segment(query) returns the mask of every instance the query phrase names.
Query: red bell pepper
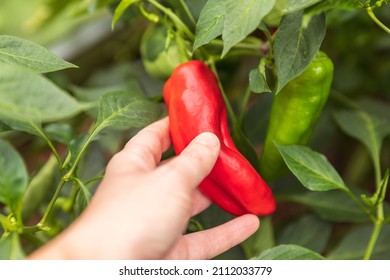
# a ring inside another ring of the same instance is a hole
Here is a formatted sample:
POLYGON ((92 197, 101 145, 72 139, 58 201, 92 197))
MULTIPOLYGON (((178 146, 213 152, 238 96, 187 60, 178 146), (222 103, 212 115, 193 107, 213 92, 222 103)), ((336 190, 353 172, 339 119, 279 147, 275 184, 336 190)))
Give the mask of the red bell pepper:
POLYGON ((194 60, 179 65, 174 71, 164 86, 163 94, 169 113, 170 133, 174 148, 178 155, 197 135, 203 132, 211 132, 218 136, 221 143, 221 151, 214 167, 211 172, 199 186, 200 190, 215 203, 226 211, 234 215, 241 215, 247 213, 259 215, 267 215, 274 212, 276 204, 271 190, 248 161, 237 149, 231 137, 229 132, 226 108, 216 76, 203 62, 194 60))

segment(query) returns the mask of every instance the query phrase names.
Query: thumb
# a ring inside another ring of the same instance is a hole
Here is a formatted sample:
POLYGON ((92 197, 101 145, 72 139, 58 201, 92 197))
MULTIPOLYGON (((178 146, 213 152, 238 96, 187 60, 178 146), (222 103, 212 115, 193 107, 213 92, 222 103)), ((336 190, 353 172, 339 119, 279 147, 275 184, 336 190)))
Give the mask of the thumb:
POLYGON ((180 185, 190 186, 192 188, 197 187, 200 183, 211 171, 218 157, 220 149, 220 143, 218 138, 215 134, 208 132, 204 132, 193 139, 187 147, 176 157, 166 164, 162 165, 160 168, 166 177, 170 175, 176 178, 171 178, 175 181, 179 180, 180 185))

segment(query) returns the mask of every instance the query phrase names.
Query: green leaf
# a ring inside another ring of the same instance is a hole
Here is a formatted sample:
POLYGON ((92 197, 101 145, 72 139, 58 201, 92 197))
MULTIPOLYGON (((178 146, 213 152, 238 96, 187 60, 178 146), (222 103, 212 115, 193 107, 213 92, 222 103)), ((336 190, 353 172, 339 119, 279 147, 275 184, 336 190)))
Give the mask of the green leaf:
POLYGON ((357 223, 368 222, 370 221, 369 217, 357 204, 349 195, 336 189, 331 191, 323 192, 307 192, 300 194, 291 195, 287 197, 287 200, 299 203, 305 205, 309 207, 318 215, 323 219, 328 221, 335 222, 352 222, 357 223))
POLYGON ((315 252, 303 247, 296 245, 289 244, 287 245, 280 245, 273 248, 265 251, 255 258, 253 259, 260 260, 324 260, 325 258, 315 252))
POLYGON ((9 143, 4 141, 0 139, 0 201, 9 207, 17 218, 20 214, 21 208, 21 204, 23 196, 27 187, 28 179, 28 173, 26 167, 22 158, 19 154, 9 143))
POLYGON ((67 62, 48 51, 47 49, 34 43, 30 41, 12 36, 4 35, 0 35, 0 60, 6 63, 15 64, 32 70, 38 72, 43 73, 56 71, 68 68, 77 67, 76 65, 67 62))
POLYGON ((200 14, 196 27, 196 36, 193 47, 193 50, 195 50, 201 46, 208 43, 212 40, 221 35, 223 30, 224 24, 225 8, 226 6, 225 1, 215 0, 208 0, 204 6, 200 14))
POLYGON ((112 28, 113 30, 116 23, 123 14, 127 8, 131 6, 133 4, 140 1, 141 0, 122 0, 117 7, 114 12, 114 15, 112 21, 112 28))
POLYGON ((224 42, 222 57, 236 44, 244 39, 258 27, 262 20, 271 10, 275 4, 276 0, 244 0, 240 1, 232 0, 225 1, 225 16, 224 25, 222 33, 222 38, 224 42))
POLYGON ((267 83, 266 72, 266 68, 265 70, 266 65, 263 57, 260 62, 259 67, 256 69, 251 70, 249 76, 249 83, 251 91, 257 93, 268 93, 272 92, 267 83))
POLYGON ((39 136, 44 135, 44 131, 43 130, 40 122, 32 120, 19 120, 3 118, 3 122, 8 126, 14 130, 19 131, 25 132, 34 135, 39 136))
POLYGON ((4 117, 8 119, 24 121, 24 122, 33 121, 53 121, 71 117, 77 115, 85 108, 64 91, 59 88, 46 78, 38 74, 19 67, 14 65, 6 64, 0 61, 0 119, 4 117))
POLYGON ((103 95, 100 101, 99 112, 97 120, 96 127, 100 130, 106 127, 110 127, 114 128, 123 129, 134 127, 140 128, 145 126, 158 119, 161 113, 161 110, 159 106, 143 97, 138 95, 133 96, 127 92, 123 91, 117 91, 103 95))
POLYGON ((0 133, 3 132, 4 132, 12 130, 12 128, 7 125, 2 121, 0 121, 0 133))
POLYGON ((22 248, 19 236, 16 232, 12 233, 4 239, 0 239, 0 260, 21 260, 25 258, 25 254, 22 248))
POLYGON ((323 1, 321 2, 317 5, 312 8, 310 8, 310 13, 321 11, 325 11, 333 9, 341 9, 350 10, 358 8, 361 8, 359 1, 353 0, 326 0, 328 1, 323 1))
POLYGON ((298 12, 286 15, 282 18, 281 23, 275 35, 274 46, 274 52, 277 75, 278 79, 276 93, 278 93, 288 82, 296 77, 305 70, 318 52, 325 35, 326 30, 324 14, 312 16, 313 17, 306 16, 302 10, 298 12))
POLYGON ((73 136, 73 129, 71 125, 66 123, 53 123, 46 126, 45 126, 44 130, 48 137, 53 140, 58 141, 56 142, 67 144, 72 140, 73 136))
POLYGON ((288 13, 301 10, 311 6, 319 2, 324 1, 322 0, 289 0, 286 8, 288 13))
POLYGON ((276 4, 272 10, 267 16, 265 19, 265 22, 270 25, 278 25, 282 16, 288 14, 303 10, 320 2, 327 2, 329 1, 317 0, 278 0, 276 4))
POLYGON ((284 229, 278 241, 279 244, 296 244, 320 253, 324 250, 328 242, 331 235, 332 228, 330 224, 324 221, 319 219, 315 216, 311 215, 306 215, 308 216, 304 216, 297 221, 290 224, 284 229))
POLYGON ((303 185, 306 188, 313 191, 326 191, 335 189, 348 190, 339 174, 328 161, 325 156, 312 150, 305 146, 297 145, 283 146, 275 143, 288 167, 303 185))
MULTIPOLYGON (((373 231, 373 225, 365 225, 357 227, 351 231, 345 236, 334 250, 327 256, 329 259, 344 260, 362 259, 363 257, 373 231)), ((385 224, 382 228, 378 237, 375 247, 374 247, 371 259, 378 260, 386 260, 390 259, 390 224, 385 224)))
POLYGON ((341 111, 334 114, 336 122, 343 131, 348 135, 358 140, 363 143, 370 153, 371 157, 374 161, 379 157, 382 144, 385 137, 390 134, 390 123, 386 120, 377 118, 366 113, 362 111, 341 111))

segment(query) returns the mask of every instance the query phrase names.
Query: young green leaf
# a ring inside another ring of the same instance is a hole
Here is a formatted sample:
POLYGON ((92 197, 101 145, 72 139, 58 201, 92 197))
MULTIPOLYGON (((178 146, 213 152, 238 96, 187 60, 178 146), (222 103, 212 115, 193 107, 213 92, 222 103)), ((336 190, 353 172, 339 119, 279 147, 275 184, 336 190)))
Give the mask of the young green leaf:
POLYGON ((361 195, 362 201, 371 207, 375 207, 384 201, 385 198, 388 185, 390 173, 390 169, 388 169, 384 177, 381 182, 379 187, 375 193, 370 197, 364 194, 361 195))
POLYGON ((50 52, 45 48, 30 41, 16 37, 7 35, 0 35, 0 60, 6 63, 15 64, 32 70, 38 72, 43 73, 56 71, 68 68, 77 67, 76 65, 67 62, 50 52))
MULTIPOLYGON (((360 226, 354 229, 345 236, 334 250, 327 256, 329 259, 344 260, 362 259, 365 253, 366 248, 371 236, 373 229, 373 225, 363 225, 365 226, 360 226)), ((371 259, 380 260, 378 259, 388 260, 390 257, 390 223, 383 226, 378 238, 376 244, 372 253, 371 259)))
POLYGON ((25 254, 21 245, 19 236, 15 231, 5 238, 0 240, 0 260, 21 260, 25 258, 25 254))
POLYGON ((298 11, 298 12, 286 15, 282 19, 277 32, 275 33, 274 48, 275 63, 276 67, 278 80, 277 84, 276 93, 277 93, 291 80, 304 71, 318 52, 325 35, 326 30, 324 14, 312 16, 304 15, 304 11, 298 11))
POLYGON ((288 167, 303 185, 306 188, 313 191, 326 191, 335 189, 348 190, 339 174, 328 161, 325 156, 312 150, 307 147, 299 145, 282 146, 282 145, 275 143, 288 167))
POLYGON ((263 19, 272 9, 275 4, 276 0, 244 0, 242 1, 230 0, 225 1, 225 16, 224 25, 222 33, 222 38, 224 42, 222 57, 236 44, 245 38, 257 28, 263 19))
POLYGON ((133 4, 140 1, 141 0, 121 0, 121 1, 117 7, 114 12, 114 15, 112 21, 112 28, 113 30, 116 23, 120 18, 126 10, 129 7, 133 4))
POLYGON ((28 179, 28 173, 26 167, 22 158, 19 154, 9 143, 5 141, 0 139, 0 201, 9 207, 13 213, 17 216, 19 216, 21 211, 21 204, 23 196, 27 187, 28 179))
POLYGON ((262 58, 260 62, 259 67, 256 69, 251 70, 249 76, 249 83, 251 91, 257 93, 265 93, 272 92, 267 83, 265 64, 265 60, 262 58))
POLYGON ((208 0, 204 6, 200 14, 196 27, 196 36, 193 47, 193 50, 195 50, 201 46, 208 43, 217 37, 222 34, 224 24, 225 8, 226 6, 225 1, 215 0, 208 0))
POLYGON ((362 111, 342 111, 335 113, 335 119, 340 128, 347 134, 363 143, 370 153, 371 156, 374 161, 379 158, 381 148, 383 141, 386 136, 390 134, 390 123, 386 120, 377 118, 362 111))
POLYGON ((27 122, 32 121, 53 121, 75 116, 83 110, 84 106, 80 104, 72 97, 58 87, 46 78, 38 74, 15 65, 7 64, 0 61, 0 120, 3 116, 8 119, 27 122))
POLYGON ((259 260, 324 260, 325 258, 317 253, 306 248, 297 245, 290 244, 286 245, 280 245, 264 251, 257 257, 252 259, 259 260))
POLYGON ((281 235, 278 240, 278 244, 296 244, 320 253, 324 250, 330 238, 332 229, 331 224, 324 221, 320 219, 313 215, 307 215, 294 222, 290 224, 283 230, 281 235))
POLYGON ((323 219, 327 221, 336 222, 351 222, 356 223, 369 222, 370 219, 367 213, 362 210, 358 205, 347 193, 336 190, 333 190, 325 192, 307 192, 288 196, 287 200, 299 203, 307 206, 312 209, 315 213, 323 219))

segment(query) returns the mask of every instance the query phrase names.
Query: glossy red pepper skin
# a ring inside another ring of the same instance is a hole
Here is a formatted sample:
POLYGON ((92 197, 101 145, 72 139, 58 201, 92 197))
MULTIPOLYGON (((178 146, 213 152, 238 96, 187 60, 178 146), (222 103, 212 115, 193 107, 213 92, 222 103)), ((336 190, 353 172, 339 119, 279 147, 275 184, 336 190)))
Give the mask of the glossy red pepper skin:
POLYGON ((225 104, 215 75, 203 62, 194 60, 179 65, 165 84, 163 92, 165 102, 168 108, 171 137, 175 151, 178 155, 196 136, 203 132, 211 132, 218 136, 221 143, 221 149, 220 154, 212 171, 199 186, 200 190, 216 204, 226 211, 234 215, 242 215, 246 213, 250 213, 262 216, 270 214, 274 212, 276 205, 272 192, 257 172, 241 153, 237 149, 229 133, 228 123, 225 104))

